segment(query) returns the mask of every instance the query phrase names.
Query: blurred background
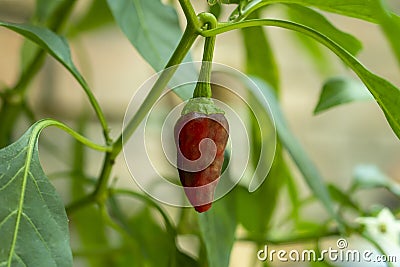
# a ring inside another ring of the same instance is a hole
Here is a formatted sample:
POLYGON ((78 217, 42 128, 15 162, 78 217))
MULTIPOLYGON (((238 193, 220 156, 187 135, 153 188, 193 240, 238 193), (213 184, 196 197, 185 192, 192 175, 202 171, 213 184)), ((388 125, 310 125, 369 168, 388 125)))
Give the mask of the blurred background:
MULTIPOLYGON (((400 142, 390 128, 382 112, 375 102, 369 101, 346 104, 314 116, 313 111, 318 99, 323 82, 329 77, 338 76, 355 76, 342 64, 338 58, 325 48, 321 48, 329 59, 330 65, 326 67, 318 67, 298 43, 295 34, 286 30, 268 27, 267 31, 277 58, 281 79, 281 98, 283 110, 292 130, 315 163, 325 179, 344 188, 348 188, 355 166, 363 164, 375 165, 395 180, 400 182, 400 142)), ((69 39, 74 61, 92 88, 110 123, 112 137, 117 137, 121 130, 124 114, 131 98, 139 86, 154 73, 153 69, 145 62, 112 21, 102 28, 69 39)), ((71 125, 88 107, 88 103, 79 85, 73 78, 58 62, 48 57, 44 67, 34 80, 29 91, 29 101, 38 118, 51 117, 71 125)), ((324 13, 334 25, 346 32, 351 33, 362 41, 363 49, 358 57, 363 64, 374 73, 387 79, 398 87, 400 86, 400 70, 389 45, 377 25, 328 13, 324 13)), ((71 138, 57 129, 46 129, 40 141, 40 155, 43 166, 47 174, 65 169, 71 164, 71 138)), ((20 59, 19 54, 24 38, 4 28, 0 28, 0 87, 12 86, 18 77, 20 59)), ((235 31, 217 36, 214 61, 244 71, 243 44, 240 33, 235 31)), ((15 22, 27 22, 34 11, 35 0, 0 0, 0 19, 15 22)), ((366 206, 377 203, 394 208, 399 208, 399 202, 389 193, 384 190, 375 190, 360 194, 363 199, 362 204, 366 206)), ((251 244, 241 243, 235 245, 231 258, 231 266, 243 266, 252 250, 251 244)), ((120 157, 114 170, 118 179, 117 183, 129 188, 137 188, 126 167, 124 160, 120 157)), ((101 154, 88 150, 87 169, 88 173, 97 174, 101 163, 101 154)), ((102 138, 100 128, 96 119, 92 115, 86 132, 91 139, 101 142, 102 138)), ((86 10, 90 1, 79 1, 76 10, 72 16, 72 24, 86 10)), ((269 8, 264 17, 284 17, 284 9, 279 5, 269 8)), ((191 51, 193 59, 200 60, 202 53, 202 42, 198 41, 191 51)), ((24 132, 30 122, 21 122, 15 135, 15 139, 24 132)), ((205 1, 192 1, 197 11, 207 10, 205 1)), ((67 203, 71 200, 63 193, 62 182, 58 180, 54 182, 67 203)), ((302 211, 318 218, 318 208, 313 207, 302 211)), ((309 191, 303 180, 298 177, 298 184, 306 196, 309 191)), ((395 11, 400 12, 400 1, 393 0, 389 3, 395 11)), ((229 12, 222 13, 222 20, 227 19, 229 12)), ((285 202, 281 202, 277 210, 284 209, 285 202)), ((169 211, 173 214, 175 208, 168 207, 169 211)), ((180 14, 182 26, 185 18, 180 14)), ((142 155, 137 155, 139 161, 142 155)))

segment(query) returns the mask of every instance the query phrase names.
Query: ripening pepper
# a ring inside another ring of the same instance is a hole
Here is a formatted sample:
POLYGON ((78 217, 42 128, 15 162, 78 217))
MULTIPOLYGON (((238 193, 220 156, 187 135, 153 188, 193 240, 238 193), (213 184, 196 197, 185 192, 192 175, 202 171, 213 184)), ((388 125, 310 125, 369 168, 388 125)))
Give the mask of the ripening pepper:
POLYGON ((215 106, 211 98, 200 97, 190 99, 183 110, 182 115, 177 122, 174 129, 175 135, 175 142, 177 146, 177 165, 181 183, 190 202, 197 212, 206 212, 211 206, 214 198, 214 194, 221 172, 222 167, 224 160, 224 151, 227 143, 229 132, 229 126, 223 111, 215 106))

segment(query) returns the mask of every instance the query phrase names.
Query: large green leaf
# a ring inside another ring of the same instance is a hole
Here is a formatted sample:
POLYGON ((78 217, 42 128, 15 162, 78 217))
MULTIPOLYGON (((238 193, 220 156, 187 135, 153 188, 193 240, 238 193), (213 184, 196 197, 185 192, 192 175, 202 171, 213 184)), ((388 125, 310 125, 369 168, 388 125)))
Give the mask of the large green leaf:
POLYGON ((356 101, 373 100, 373 98, 366 87, 361 82, 348 78, 335 77, 337 78, 332 78, 325 82, 321 92, 318 104, 314 110, 314 114, 317 114, 328 109, 342 104, 351 102, 356 101))
MULTIPOLYGON (((378 23, 380 20, 379 15, 376 11, 376 4, 379 0, 314 0, 254 0, 249 2, 246 6, 242 7, 241 8, 240 12, 235 12, 243 15, 241 15, 236 17, 236 21, 243 20, 250 12, 267 5, 279 3, 292 4, 315 7, 322 10, 347 16, 361 19, 372 22, 378 23)), ((393 14, 394 18, 399 16, 393 14)))
POLYGON ((72 266, 72 254, 69 244, 68 221, 62 201, 44 173, 39 162, 37 143, 39 133, 42 128, 35 124, 16 142, 0 150, 0 246, 0 266, 64 266, 68 267, 72 266))
POLYGON ((230 254, 234 242, 235 236, 236 225, 235 202, 232 194, 228 194, 223 198, 215 202, 210 210, 204 213, 198 215, 200 230, 202 238, 205 244, 208 262, 209 267, 228 267, 229 265, 230 254))
POLYGON ((177 44, 181 35, 178 18, 175 10, 170 6, 162 4, 160 0, 106 0, 117 23, 132 44, 149 64, 158 72, 163 69, 177 44))
POLYGON ((321 14, 309 8, 300 5, 288 4, 290 17, 296 22, 305 26, 313 28, 318 30, 318 31, 337 43, 352 54, 355 55, 361 50, 362 46, 361 42, 350 34, 344 32, 337 28, 333 25, 321 14))

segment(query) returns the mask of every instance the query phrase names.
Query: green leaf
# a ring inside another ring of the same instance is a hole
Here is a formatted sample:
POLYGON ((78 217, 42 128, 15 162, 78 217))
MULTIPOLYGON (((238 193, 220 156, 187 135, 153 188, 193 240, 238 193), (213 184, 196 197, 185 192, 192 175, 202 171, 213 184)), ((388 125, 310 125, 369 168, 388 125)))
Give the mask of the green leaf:
POLYGON ((291 177, 291 174, 283 158, 281 147, 277 148, 275 158, 267 177, 260 187, 255 192, 249 193, 243 186, 237 186, 233 192, 236 196, 237 219, 239 223, 254 236, 262 236, 266 234, 270 225, 272 216, 278 205, 278 197, 282 187, 289 177, 291 177))
POLYGON ((353 176, 353 189, 385 188, 394 194, 400 197, 400 185, 380 171, 376 166, 370 165, 359 165, 355 170, 353 176))
POLYGON ((314 164, 303 149, 297 140, 292 134, 287 125, 286 121, 280 108, 279 103, 272 89, 265 83, 261 80, 255 77, 251 77, 252 83, 248 80, 244 81, 248 86, 255 98, 265 98, 270 105, 263 108, 270 109, 274 119, 279 139, 282 144, 289 153, 300 171, 308 185, 314 194, 321 202, 332 217, 336 219, 337 222, 341 227, 342 221, 335 212, 333 208, 333 204, 327 188, 324 183, 322 177, 314 164))
POLYGON ((289 9, 288 10, 290 17, 296 22, 305 26, 316 29, 323 34, 351 53, 352 55, 356 55, 362 48, 361 42, 353 36, 340 30, 333 25, 321 14, 317 12, 312 9, 299 5, 292 4, 288 4, 289 9))
POLYGON ((67 42, 65 38, 59 36, 46 28, 31 25, 23 24, 19 24, 7 22, 0 21, 0 25, 22 35, 35 43, 45 50, 64 66, 73 76, 77 80, 84 90, 87 96, 99 119, 101 124, 104 131, 108 131, 108 127, 106 121, 99 105, 88 85, 80 73, 77 69, 72 60, 70 50, 67 42))
POLYGON ((207 256, 209 267, 228 267, 229 265, 230 254, 234 242, 235 236, 236 224, 235 203, 233 198, 233 194, 228 194, 223 198, 215 202, 210 210, 204 213, 198 214, 199 223, 201 235, 206 247, 207 256))
POLYGON ((170 6, 162 4, 160 0, 107 0, 110 9, 117 23, 132 44, 149 64, 157 71, 162 70, 166 64, 176 46, 182 34, 179 25, 178 17, 175 10, 170 6))
POLYGON ((52 16, 53 12, 63 1, 64 0, 55 0, 51 1, 45 0, 36 0, 36 7, 34 17, 34 21, 36 21, 41 24, 45 22, 48 18, 52 16))
MULTIPOLYGON (((247 73, 261 78, 270 85, 277 90, 279 87, 279 75, 278 68, 274 54, 268 38, 266 33, 262 27, 253 27, 249 28, 242 29, 243 40, 246 51, 246 71, 247 73)), ((254 18, 258 18, 257 14, 254 14, 250 17, 254 18)))
POLYGON ((318 114, 331 108, 342 104, 351 102, 356 101, 373 100, 373 98, 366 87, 361 82, 348 78, 335 77, 328 80, 324 85, 321 92, 318 103, 314 110, 314 114, 318 114))
POLYGON ((73 37, 84 32, 94 30, 106 25, 113 23, 113 17, 108 7, 106 0, 93 0, 87 11, 85 13, 78 21, 77 23, 72 26, 68 33, 68 36, 73 37))
POLYGON ((68 267, 72 266, 72 254, 69 244, 68 221, 62 201, 44 173, 41 167, 38 155, 37 140, 42 127, 35 124, 16 142, 0 150, 0 234, 1 238, 0 247, 0 266, 64 266, 68 267))
POLYGON ((173 259, 176 247, 170 235, 164 230, 160 226, 154 219, 148 207, 143 209, 143 210, 129 219, 128 225, 131 233, 135 236, 136 241, 140 244, 140 254, 142 265, 140 266, 170 266, 166 263, 171 263, 173 259), (153 241, 157 239, 157 243, 153 241))

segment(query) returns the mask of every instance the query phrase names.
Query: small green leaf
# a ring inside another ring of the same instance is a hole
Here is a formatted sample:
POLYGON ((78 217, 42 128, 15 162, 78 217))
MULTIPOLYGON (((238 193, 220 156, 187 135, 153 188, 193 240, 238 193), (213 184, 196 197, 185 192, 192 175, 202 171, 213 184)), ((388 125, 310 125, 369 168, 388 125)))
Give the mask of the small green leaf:
POLYGON ((107 0, 110 9, 117 23, 123 32, 132 44, 149 64, 158 72, 163 69, 176 46, 182 34, 179 25, 178 17, 175 10, 170 6, 162 4, 160 0, 107 0))
POLYGON ((362 49, 362 45, 360 41, 353 36, 340 30, 333 25, 321 14, 317 12, 312 9, 299 5, 292 4, 288 4, 289 9, 288 10, 291 18, 296 22, 305 26, 316 29, 323 34, 335 42, 348 51, 353 55, 355 55, 362 49))
POLYGON ((41 167, 38 155, 37 140, 42 127, 35 124, 16 142, 0 150, 0 235, 1 239, 0 246, 0 266, 64 266, 68 267, 72 266, 72 255, 69 243, 68 221, 62 201, 44 173, 41 167))
POLYGON ((200 230, 206 248, 209 267, 228 267, 229 265, 230 254, 234 242, 235 236, 236 224, 235 203, 231 194, 215 202, 210 210, 204 213, 198 215, 200 230))
POLYGON ((331 108, 342 104, 351 102, 356 101, 373 100, 373 96, 369 92, 365 85, 358 81, 348 78, 335 77, 328 80, 324 85, 321 92, 318 104, 314 110, 314 114, 318 114, 331 108))

